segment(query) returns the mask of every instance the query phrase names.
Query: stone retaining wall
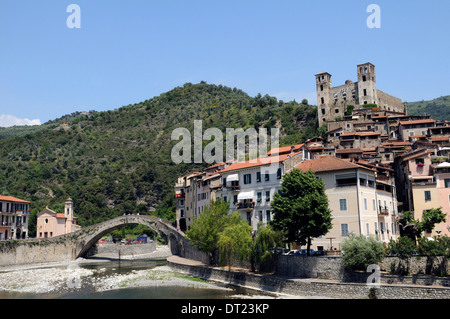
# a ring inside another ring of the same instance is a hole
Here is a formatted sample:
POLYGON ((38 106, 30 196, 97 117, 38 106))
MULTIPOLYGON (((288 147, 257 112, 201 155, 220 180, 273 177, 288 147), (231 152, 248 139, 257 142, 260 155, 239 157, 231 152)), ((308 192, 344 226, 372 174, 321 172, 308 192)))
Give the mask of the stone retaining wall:
POLYGON ((440 287, 407 286, 401 285, 389 285, 383 284, 378 288, 372 288, 365 284, 361 283, 344 283, 310 279, 291 279, 284 277, 273 275, 267 276, 242 272, 231 272, 224 269, 205 266, 193 265, 177 261, 175 258, 168 258, 168 264, 174 271, 207 280, 249 288, 267 292, 279 293, 300 296, 345 299, 368 299, 370 295, 377 298, 384 299, 450 299, 450 288, 440 287))
POLYGON ((133 244, 129 245, 115 244, 100 244, 96 245, 93 249, 89 251, 89 255, 104 254, 110 254, 114 253, 119 254, 119 251, 122 256, 145 254, 151 253, 156 250, 156 242, 151 242, 146 244, 133 244))
MULTIPOLYGON (((369 274, 362 272, 354 272, 346 270, 342 265, 343 258, 339 256, 328 257, 326 256, 317 257, 311 256, 291 256, 279 255, 275 264, 275 271, 276 275, 299 278, 312 278, 332 280, 337 280, 345 282, 354 282, 365 283, 369 274)), ((444 276, 439 277, 426 274, 431 272, 439 274, 446 273, 450 273, 448 269, 448 263, 445 257, 435 257, 432 261, 426 257, 417 258, 415 257, 409 261, 409 273, 405 274, 400 271, 407 268, 407 262, 395 257, 387 257, 379 265, 382 272, 381 282, 390 284, 394 283, 427 285, 450 286, 450 276, 444 276)))
POLYGON ((73 244, 69 242, 47 239, 43 240, 30 240, 6 241, 0 243, 0 266, 20 265, 29 264, 34 264, 48 262, 56 262, 72 260, 76 257, 76 251, 73 244))

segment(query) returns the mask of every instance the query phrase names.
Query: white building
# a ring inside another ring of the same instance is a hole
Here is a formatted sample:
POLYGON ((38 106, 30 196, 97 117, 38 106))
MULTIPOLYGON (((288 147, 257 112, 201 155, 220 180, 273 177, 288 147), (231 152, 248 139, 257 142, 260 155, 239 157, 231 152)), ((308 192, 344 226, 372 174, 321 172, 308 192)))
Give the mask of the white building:
POLYGON ((271 204, 275 193, 281 190, 281 184, 283 175, 289 171, 303 159, 303 152, 297 152, 262 158, 258 158, 257 160, 234 163, 220 171, 222 178, 222 199, 230 203, 230 213, 237 211, 241 214, 242 218, 248 221, 255 231, 259 222, 262 222, 265 226, 272 219, 271 204))

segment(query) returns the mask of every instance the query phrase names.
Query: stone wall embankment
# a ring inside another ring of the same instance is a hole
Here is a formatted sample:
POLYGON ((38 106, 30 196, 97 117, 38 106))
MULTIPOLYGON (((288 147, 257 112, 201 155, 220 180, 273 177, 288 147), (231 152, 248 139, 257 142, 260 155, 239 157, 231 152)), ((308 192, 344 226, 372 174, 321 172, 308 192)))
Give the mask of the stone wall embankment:
POLYGON ((139 255, 151 253, 156 250, 156 243, 155 241, 145 244, 132 244, 128 245, 118 244, 99 244, 92 248, 88 253, 89 256, 100 254, 120 254, 122 256, 139 255))
POLYGON ((0 243, 0 266, 19 265, 34 264, 65 261, 72 260, 75 258, 76 254, 75 247, 69 242, 49 239, 47 240, 21 240, 4 242, 0 243))
POLYGON ((377 288, 372 287, 364 283, 350 283, 319 279, 294 279, 282 276, 272 275, 260 275, 246 272, 236 271, 229 271, 224 268, 212 267, 204 265, 191 264, 182 258, 173 256, 168 259, 168 264, 174 271, 207 280, 221 283, 234 285, 268 292, 307 297, 331 298, 344 299, 368 299, 369 295, 376 298, 385 299, 450 299, 450 288, 442 287, 429 287, 417 285, 413 286, 389 284, 382 284, 377 288))

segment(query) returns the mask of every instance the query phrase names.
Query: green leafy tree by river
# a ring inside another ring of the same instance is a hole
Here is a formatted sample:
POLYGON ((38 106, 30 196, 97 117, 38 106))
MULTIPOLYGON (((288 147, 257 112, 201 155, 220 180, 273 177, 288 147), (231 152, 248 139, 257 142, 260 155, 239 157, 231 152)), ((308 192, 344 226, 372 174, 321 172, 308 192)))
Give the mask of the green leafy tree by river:
POLYGON ((274 199, 271 206, 274 214, 274 218, 271 224, 275 230, 279 230, 283 232, 287 243, 295 242, 299 245, 307 245, 308 256, 312 238, 327 234, 332 227, 332 222, 331 211, 329 208, 327 195, 325 193, 325 186, 323 181, 316 178, 314 172, 310 171, 304 173, 298 169, 294 169, 283 177, 282 188, 282 192, 275 194, 274 199))

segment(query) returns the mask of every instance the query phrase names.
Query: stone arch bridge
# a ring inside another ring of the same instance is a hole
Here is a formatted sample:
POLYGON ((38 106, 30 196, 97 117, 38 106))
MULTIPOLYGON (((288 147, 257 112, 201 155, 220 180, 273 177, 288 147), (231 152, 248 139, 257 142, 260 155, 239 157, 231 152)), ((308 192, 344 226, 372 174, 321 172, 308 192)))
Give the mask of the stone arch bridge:
POLYGON ((189 240, 169 222, 156 217, 144 215, 125 215, 101 223, 84 228, 76 232, 52 238, 27 240, 21 240, 0 242, 0 266, 26 264, 31 264, 75 260, 81 257, 85 257, 88 251, 97 243, 100 238, 114 230, 123 226, 135 224, 141 224, 149 227, 156 231, 159 235, 165 239, 169 246, 172 254, 182 257, 201 261, 207 263, 209 262, 208 254, 198 251, 195 247, 190 245, 189 240))

